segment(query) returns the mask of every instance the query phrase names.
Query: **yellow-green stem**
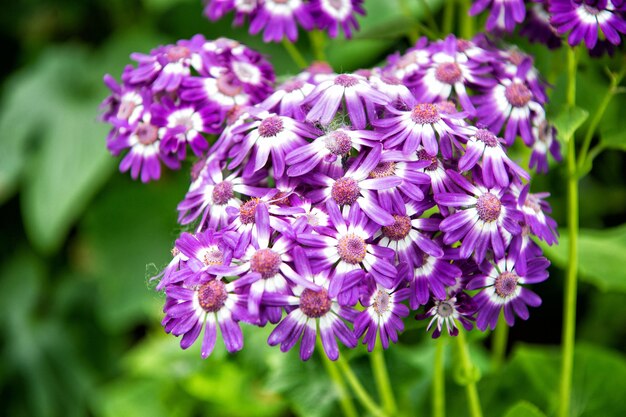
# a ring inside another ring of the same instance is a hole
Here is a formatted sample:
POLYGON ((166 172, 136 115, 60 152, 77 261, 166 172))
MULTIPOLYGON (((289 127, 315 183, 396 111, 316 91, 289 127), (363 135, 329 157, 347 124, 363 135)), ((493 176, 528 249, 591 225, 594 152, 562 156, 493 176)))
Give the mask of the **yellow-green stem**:
POLYGON ((318 343, 318 349, 321 359, 328 374, 333 382, 338 393, 338 397, 341 409, 345 417, 358 417, 359 415, 353 402, 345 382, 342 377, 339 369, 334 362, 331 361, 325 354, 321 343, 318 343))
POLYGON ((387 413, 380 408, 366 391, 354 373, 349 364, 345 359, 339 358, 336 363, 342 371, 345 378, 354 393, 356 397, 366 410, 367 410, 373 415, 377 417, 388 417, 387 413))
POLYGON ((417 23, 409 4, 409 0, 398 0, 398 4, 404 16, 408 19, 410 23, 410 27, 406 34, 410 41, 413 45, 417 40, 419 36, 417 29, 418 23, 417 23))
POLYGON ((436 346, 434 362, 433 389, 432 413, 433 417, 445 417, 445 373, 444 352, 446 340, 445 334, 441 334, 439 338, 436 341, 436 346))
MULTIPOLYGON (((579 209, 578 204, 578 179, 574 135, 573 132, 570 137, 563 138, 567 144, 567 192, 568 197, 567 214, 569 237, 569 260, 566 275, 562 335, 562 358, 559 403, 559 417, 568 417, 570 412, 575 335, 577 282, 578 258, 579 209)), ((572 48, 567 48, 568 85, 567 92, 567 105, 571 108, 575 107, 576 97, 576 75, 577 65, 575 52, 572 48)))
POLYGON ((461 38, 470 39, 474 36, 474 22, 475 18, 469 16, 469 11, 472 4, 471 0, 459 0, 460 4, 459 11, 460 33, 461 38))
POLYGON ((469 415, 472 417, 482 417, 482 412, 475 379, 476 370, 473 365, 469 354, 469 350, 465 336, 465 332, 463 328, 459 328, 459 333, 456 339, 458 345, 459 357, 461 361, 461 368, 464 375, 467 380, 465 385, 466 389, 466 393, 470 411, 469 415))
POLYGON ((385 361, 384 352, 379 340, 378 340, 370 357, 374 377, 383 408, 386 413, 391 416, 396 415, 397 407, 393 393, 385 361))
POLYGON ((302 69, 307 68, 307 61, 300 52, 295 45, 285 38, 283 38, 282 43, 283 46, 290 56, 296 65, 302 69))
POLYGON ((498 370, 503 364, 506 351, 508 338, 509 328, 504 318, 504 314, 501 313, 495 330, 492 336, 492 358, 494 369, 498 370))
POLYGON ((313 51, 314 57, 316 60, 326 62, 327 60, 325 52, 325 48, 327 39, 325 32, 318 30, 314 30, 308 32, 311 44, 313 51))
POLYGON ((454 22, 454 14, 456 7, 456 1, 447 1, 444 6, 443 23, 443 27, 442 29, 444 34, 452 33, 452 29, 454 22))

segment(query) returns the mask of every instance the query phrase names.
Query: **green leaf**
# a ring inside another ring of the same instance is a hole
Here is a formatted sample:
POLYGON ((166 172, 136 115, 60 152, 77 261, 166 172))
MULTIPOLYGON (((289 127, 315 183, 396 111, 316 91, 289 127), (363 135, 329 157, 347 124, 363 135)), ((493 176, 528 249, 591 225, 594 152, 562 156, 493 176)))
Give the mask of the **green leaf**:
POLYGON ((626 152, 626 130, 622 129, 614 129, 605 131, 601 131, 600 137, 601 139, 600 143, 604 148, 621 150, 626 152))
POLYGON ((552 121, 556 127, 561 138, 571 138, 574 133, 586 120, 589 114, 586 110, 576 107, 571 108, 566 108, 552 121))
MULTIPOLYGON (((604 230, 580 230, 579 237, 579 266, 581 279, 595 285, 603 291, 619 291, 626 292, 626 277, 623 264, 626 251, 626 224, 617 227, 604 230)), ((548 258, 560 267, 565 268, 569 262, 568 253, 569 237, 566 231, 562 231, 558 246, 552 246, 542 245, 548 258)))
POLYGON ((545 414, 538 409, 535 405, 526 401, 521 401, 515 405, 508 410, 504 417, 545 417, 545 414))

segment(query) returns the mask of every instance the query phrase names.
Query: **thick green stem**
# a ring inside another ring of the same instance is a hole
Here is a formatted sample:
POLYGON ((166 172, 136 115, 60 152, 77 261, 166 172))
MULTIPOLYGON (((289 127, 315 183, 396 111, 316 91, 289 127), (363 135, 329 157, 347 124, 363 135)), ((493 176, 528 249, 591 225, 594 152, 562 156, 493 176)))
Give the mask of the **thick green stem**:
POLYGON ((494 369, 497 370, 501 367, 504 361, 507 345, 509 329, 508 325, 504 319, 504 315, 505 314, 501 313, 495 330, 492 336, 492 358, 494 369))
POLYGON ((334 362, 331 361, 324 353, 321 343, 318 343, 318 348, 321 358, 326 370, 334 384, 338 392, 339 398, 340 406, 345 417, 357 417, 359 415, 353 402, 345 382, 342 377, 339 369, 334 362))
POLYGON ((422 8, 424 12, 424 16, 426 19, 428 25, 431 29, 431 30, 435 32, 440 33, 440 31, 437 22, 434 17, 431 9, 429 5, 427 0, 420 0, 421 5, 422 3, 422 8))
POLYGON ((325 53, 325 48, 327 39, 325 33, 319 30, 314 30, 308 32, 315 59, 319 61, 327 62, 327 59, 325 53))
POLYGON ((443 21, 443 25, 442 29, 444 34, 452 33, 452 29, 454 22, 454 14, 457 5, 455 1, 446 1, 444 8, 443 21))
POLYGON ((616 75, 612 75, 610 85, 591 120, 583 141, 578 158, 578 172, 580 174, 587 161, 588 153, 591 141, 604 114, 613 97, 618 90, 618 87, 624 75, 624 68, 622 71, 616 75))
POLYGON ((410 23, 410 27, 406 34, 410 41, 413 45, 417 40, 419 36, 417 29, 418 25, 411 9, 408 0, 398 0, 398 4, 404 16, 408 19, 410 23))
POLYGON ((461 38, 470 39, 474 36, 474 22, 475 18, 469 16, 469 11, 472 4, 471 0, 459 0, 460 4, 459 11, 460 33, 461 38))
POLYGON ((283 38, 282 43, 283 46, 290 56, 296 65, 302 69, 307 67, 307 61, 300 52, 295 45, 285 38, 283 38))
POLYGON ((363 406, 367 410, 373 415, 377 417, 387 417, 387 413, 380 408, 366 391, 354 373, 349 364, 345 359, 339 358, 336 363, 342 371, 345 378, 359 401, 363 406))
POLYGON ((436 340, 436 346, 434 363, 433 390, 432 413, 433 417, 445 417, 445 375, 444 352, 446 340, 445 335, 443 334, 436 340))
POLYGON ((459 333, 456 338, 458 346, 459 356, 461 363, 461 369, 466 380, 465 383, 467 397, 470 410, 469 416, 473 417, 482 417, 482 412, 476 384, 476 373, 477 371, 471 361, 465 335, 465 331, 461 328, 459 328, 459 333))
MULTIPOLYGON (((578 260, 578 234, 579 230, 578 201, 578 177, 576 159, 574 133, 569 137, 564 138, 568 148, 567 155, 567 185, 568 197, 567 214, 569 237, 569 260, 566 275, 562 335, 562 359, 559 404, 559 417, 568 417, 570 412, 572 378, 573 372, 576 313, 577 280, 578 260)), ((571 48, 567 48, 568 76, 567 105, 571 108, 575 107, 576 91, 576 75, 577 65, 575 52, 571 48)))
POLYGON ((397 408, 386 365, 382 346, 378 340, 370 357, 373 374, 384 411, 391 416, 396 415, 397 408))

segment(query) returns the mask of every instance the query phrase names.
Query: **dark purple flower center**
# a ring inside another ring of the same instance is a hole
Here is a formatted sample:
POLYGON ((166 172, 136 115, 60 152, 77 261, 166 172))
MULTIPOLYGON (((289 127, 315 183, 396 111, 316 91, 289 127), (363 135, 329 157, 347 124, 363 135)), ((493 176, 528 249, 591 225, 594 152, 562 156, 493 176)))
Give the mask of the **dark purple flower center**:
POLYGON ((523 107, 532 99, 532 93, 523 83, 515 82, 506 87, 505 92, 505 96, 507 100, 512 106, 517 107, 523 107))
POLYGON ((426 160, 430 160, 431 164, 429 166, 425 167, 425 170, 432 171, 437 170, 438 166, 439 166, 438 162, 438 158, 435 156, 430 155, 425 149, 422 149, 416 152, 419 160, 422 161, 426 160))
POLYGON ((210 313, 219 311, 224 305, 227 298, 227 293, 224 282, 218 280, 212 280, 200 286, 197 291, 197 295, 199 304, 205 311, 210 313))
POLYGON ((282 132, 284 128, 282 119, 278 116, 274 115, 267 118, 262 121, 261 122, 258 128, 258 132, 261 137, 275 137, 278 133, 282 132))
POLYGON ((302 293, 300 297, 300 309, 307 317, 314 318, 318 318, 323 316, 330 311, 332 304, 330 297, 325 289, 320 289, 318 292, 307 288, 302 293))
POLYGON ((495 147, 498 145, 498 141, 496 136, 493 133, 486 129, 478 129, 475 135, 477 140, 481 141, 490 147, 495 147))
POLYGON ((187 47, 181 46, 172 46, 167 49, 166 56, 169 62, 175 62, 185 58, 187 58, 191 55, 191 51, 187 47))
POLYGON ((423 124, 432 124, 440 120, 439 110, 438 110, 436 105, 432 104, 422 103, 416 105, 412 111, 410 116, 412 120, 416 123, 423 124))
POLYGON ((226 96, 233 97, 237 96, 241 93, 243 89, 241 85, 237 83, 235 76, 231 73, 227 73, 218 77, 216 83, 217 88, 219 92, 226 96))
POLYGON ((250 224, 255 222, 255 215, 257 206, 259 203, 259 198, 252 198, 252 199, 244 203, 240 207, 240 216, 239 214, 240 219, 243 224, 250 224))
POLYGON ((516 291, 519 278, 515 273, 509 272, 504 272, 498 276, 495 280, 494 286, 496 294, 502 298, 507 298, 514 294, 516 291))
POLYGON ((453 315, 455 310, 453 304, 448 300, 438 300, 434 303, 436 303, 436 311, 438 316, 442 318, 447 318, 453 315))
POLYGON ((391 309, 390 296, 386 291, 378 290, 374 296, 372 304, 371 305, 375 312, 380 316, 381 316, 387 312, 391 309))
POLYGON ((304 82, 301 80, 292 80, 285 82, 282 87, 282 90, 286 91, 288 93, 301 89, 304 85, 304 82))
POLYGON ((126 99, 128 100, 122 100, 118 109, 117 114, 117 118, 126 120, 129 119, 133 112, 137 106, 137 105, 138 104, 131 100, 126 99))
POLYGON ((272 277, 279 273, 280 267, 282 262, 279 254, 270 249, 263 249, 257 250, 252 257, 250 263, 250 268, 252 272, 259 273, 264 279, 272 277))
POLYGON ((389 85, 401 85, 402 81, 396 77, 390 74, 382 74, 380 77, 381 81, 389 85))
POLYGON ((202 257, 202 261, 206 266, 221 265, 223 264, 223 253, 218 247, 214 246, 206 249, 202 257))
POLYGON ((345 74, 341 74, 335 78, 335 84, 338 85, 345 87, 351 87, 357 84, 358 84, 359 80, 355 77, 350 75, 345 74))
POLYGON ((227 203, 234 196, 233 189, 233 184, 229 181, 224 181, 215 185, 212 192, 212 200, 214 204, 219 205, 223 205, 227 203))
POLYGON ((589 15, 596 16, 600 14, 602 10, 599 9, 595 7, 591 6, 587 4, 583 4, 582 7, 584 8, 585 12, 589 14, 589 15))
POLYGON ((541 206, 539 200, 535 195, 529 194, 528 194, 524 203, 524 206, 529 208, 538 214, 541 212, 541 206))
POLYGON ((452 114, 457 112, 456 104, 453 102, 448 100, 446 101, 441 101, 435 104, 440 113, 448 114, 452 114))
POLYGON ((525 58, 525 55, 520 52, 516 50, 513 50, 509 52, 508 58, 510 62, 517 66, 521 65, 525 58))
POLYGON ((331 192, 331 196, 335 201, 339 205, 350 205, 354 203, 358 198, 360 194, 360 189, 358 185, 357 181, 352 178, 348 177, 342 177, 335 181, 332 187, 331 192))
POLYGON ((344 261, 350 264, 356 264, 362 262, 366 255, 367 245, 363 239, 353 234, 348 234, 340 239, 337 247, 340 258, 344 261))
POLYGON ((462 73, 460 67, 455 63, 451 62, 447 62, 438 65, 435 71, 435 78, 441 82, 449 84, 454 84, 462 79, 462 73))
POLYGON ((158 136, 158 127, 155 126, 148 123, 140 122, 135 132, 140 143, 144 145, 149 145, 153 143, 157 140, 158 136))
POLYGON ((334 71, 332 67, 326 62, 322 61, 315 61, 309 66, 308 71, 311 75, 324 74, 332 74, 334 71))
POLYGON ((327 150, 332 154, 338 156, 342 156, 346 155, 350 151, 352 147, 352 143, 350 138, 345 132, 339 131, 335 131, 328 134, 325 138, 325 145, 327 150))
POLYGON ((395 175, 395 163, 390 161, 380 162, 370 173, 369 176, 371 178, 381 178, 395 175))
POLYGON ((328 0, 328 4, 332 7, 337 10, 341 10, 342 7, 344 3, 344 0, 328 0))
POLYGON ((393 214, 394 222, 393 224, 389 226, 383 226, 381 229, 383 236, 395 241, 404 239, 409 233, 412 227, 410 217, 403 215, 397 215, 393 214))
POLYGON ((501 211, 501 203, 499 199, 494 195, 488 192, 480 196, 476 204, 476 208, 478 213, 479 218, 485 222, 492 222, 498 219, 501 211))

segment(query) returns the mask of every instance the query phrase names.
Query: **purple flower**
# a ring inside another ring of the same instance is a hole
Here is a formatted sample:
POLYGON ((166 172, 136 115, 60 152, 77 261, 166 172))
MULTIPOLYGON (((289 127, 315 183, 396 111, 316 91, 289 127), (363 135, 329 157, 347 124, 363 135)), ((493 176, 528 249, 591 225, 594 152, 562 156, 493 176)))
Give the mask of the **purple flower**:
POLYGON ((282 116, 290 117, 300 121, 305 119, 305 113, 301 107, 301 104, 308 95, 314 90, 315 86, 299 78, 292 78, 277 88, 275 92, 262 102, 260 106, 270 112, 274 112, 282 116))
POLYGON ((345 323, 354 320, 355 310, 339 302, 336 296, 331 296, 329 292, 329 285, 328 270, 313 273, 307 257, 301 248, 296 247, 293 251, 294 262, 296 266, 297 273, 305 280, 310 282, 317 287, 307 288, 298 285, 293 288, 293 295, 287 294, 272 294, 264 297, 264 303, 277 306, 290 306, 290 312, 276 327, 269 336, 268 343, 272 346, 280 344, 281 351, 285 352, 289 350, 300 340, 300 356, 302 360, 308 360, 314 351, 318 330, 321 337, 322 345, 327 356, 332 360, 337 360, 339 353, 336 337, 345 345, 351 348, 357 347, 357 340, 352 331, 345 323))
POLYGON ((489 189, 479 183, 473 184, 464 177, 453 171, 447 172, 466 193, 441 193, 434 196, 435 200, 439 204, 446 206, 460 208, 456 212, 443 220, 440 225, 440 229, 444 232, 444 243, 449 245, 461 240, 460 258, 467 258, 474 252, 477 262, 481 262, 485 257, 487 249, 492 249, 498 259, 504 256, 505 246, 500 228, 503 227, 512 234, 519 234, 521 230, 519 222, 523 220, 523 216, 515 207, 515 201, 511 195, 505 194, 507 190, 499 187, 489 189))
POLYGON ((387 289, 375 283, 371 280, 368 280, 366 287, 362 292, 361 303, 366 309, 359 313, 354 322, 355 333, 358 338, 363 337, 363 343, 367 344, 368 352, 373 350, 378 336, 384 349, 388 349, 390 340, 395 344, 398 340, 398 334, 404 330, 404 322, 401 320, 409 314, 409 308, 401 302, 408 298, 409 292, 407 288, 403 288, 395 287, 391 289, 387 289))
POLYGON ((446 298, 446 288, 455 284, 456 280, 462 273, 460 268, 456 265, 448 260, 447 256, 435 257, 420 251, 416 251, 410 268, 406 272, 403 277, 409 285, 409 304, 412 309, 416 309, 421 305, 425 305, 431 297, 431 293, 436 298, 442 300, 446 298))
POLYGON ((252 15, 249 31, 253 35, 257 34, 264 29, 263 36, 264 42, 279 42, 285 37, 294 43, 298 37, 298 29, 296 21, 306 30, 311 30, 314 26, 313 20, 310 14, 309 6, 301 0, 262 0, 254 11, 252 15))
POLYGON ((178 336, 183 336, 180 343, 182 348, 186 349, 194 343, 204 328, 201 350, 202 357, 207 358, 212 352, 216 342, 218 324, 220 329, 226 349, 230 352, 240 351, 243 346, 243 336, 238 322, 245 318, 245 295, 236 293, 236 282, 229 283, 211 276, 204 274, 200 282, 189 285, 184 282, 180 285, 166 285, 165 292, 167 297, 164 309, 165 316, 162 322, 166 332, 178 336))
POLYGON ((542 43, 551 49, 559 48, 562 44, 562 40, 550 22, 550 15, 546 9, 549 3, 548 1, 534 0, 538 3, 532 5, 529 10, 527 18, 523 22, 520 32, 521 35, 526 37, 532 42, 542 43))
POLYGON ((321 82, 302 104, 311 106, 305 119, 309 122, 318 122, 325 126, 330 124, 345 99, 344 109, 347 113, 354 129, 364 129, 367 123, 366 108, 369 112, 370 122, 373 115, 375 105, 387 105, 391 99, 370 85, 365 77, 354 74, 339 74, 321 82))
POLYGON ((315 22, 318 27, 327 31, 330 38, 334 38, 338 35, 339 29, 343 29, 346 38, 351 38, 352 34, 352 30, 359 30, 359 25, 356 19, 356 14, 365 15, 365 11, 362 5, 364 0, 311 0, 310 5, 315 22))
POLYGON ((473 16, 489 8, 490 13, 486 23, 486 28, 488 31, 503 30, 510 32, 514 31, 515 25, 523 22, 526 14, 526 8, 523 0, 475 0, 469 11, 470 15, 473 16))
POLYGON ((560 145, 556 137, 557 132, 555 127, 549 124, 545 118, 535 118, 533 121, 533 136, 536 139, 532 146, 532 152, 529 164, 529 168, 536 168, 537 172, 543 173, 547 173, 549 165, 548 164, 548 151, 555 160, 560 162, 562 158, 560 150, 560 145))
POLYGON ((548 7, 551 17, 550 21, 558 33, 562 35, 569 32, 568 43, 572 46, 577 45, 583 41, 588 49, 593 49, 598 42, 598 32, 602 33, 605 38, 612 44, 617 45, 621 43, 621 34, 626 33, 626 20, 623 13, 625 9, 616 7, 617 2, 609 0, 551 0, 548 7))
POLYGON ((496 264, 485 261, 481 266, 482 274, 472 279, 468 284, 467 289, 473 290, 482 289, 473 299, 478 309, 476 325, 479 329, 484 331, 489 327, 494 330, 500 313, 504 308, 504 315, 508 326, 514 325, 515 315, 525 320, 529 317, 528 306, 536 307, 541 304, 541 299, 524 285, 542 282, 548 278, 547 268, 550 263, 543 257, 528 260, 525 274, 521 274, 516 266, 516 261, 511 258, 500 258, 496 264))
POLYGON ((462 292, 454 292, 444 299, 431 299, 426 306, 426 313, 417 315, 415 319, 422 320, 431 317, 426 330, 429 331, 435 325, 432 337, 437 339, 442 333, 445 326, 449 336, 457 336, 459 332, 457 325, 458 321, 468 331, 472 330, 473 326, 472 321, 474 320, 473 315, 475 312, 475 306, 472 298, 468 295, 462 292))
POLYGON ((539 193, 529 193, 530 188, 529 184, 523 186, 517 181, 511 189, 513 195, 517 197, 518 209, 524 214, 524 221, 530 228, 533 234, 550 245, 557 243, 558 237, 557 225, 556 221, 547 215, 552 212, 550 205, 544 200, 551 195, 547 192, 539 193))

